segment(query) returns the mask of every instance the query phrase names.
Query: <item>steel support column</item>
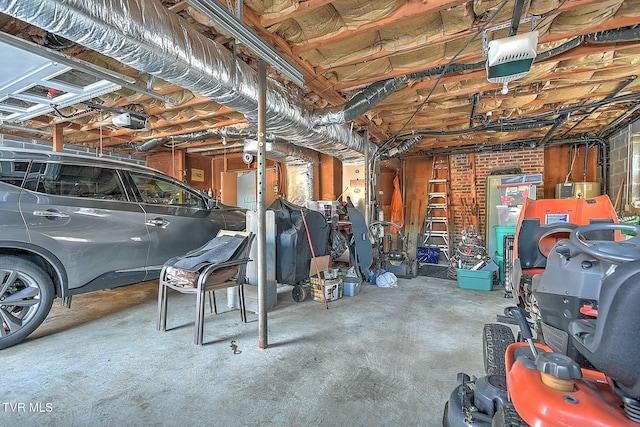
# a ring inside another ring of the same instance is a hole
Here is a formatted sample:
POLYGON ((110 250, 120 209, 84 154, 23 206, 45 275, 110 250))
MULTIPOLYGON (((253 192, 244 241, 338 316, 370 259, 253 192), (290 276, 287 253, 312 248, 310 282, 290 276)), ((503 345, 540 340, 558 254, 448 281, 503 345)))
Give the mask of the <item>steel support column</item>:
POLYGON ((257 196, 258 229, 256 242, 258 242, 257 260, 253 261, 258 263, 257 269, 258 277, 258 312, 259 334, 259 348, 263 349, 268 346, 267 311, 267 265, 266 242, 266 123, 266 62, 260 58, 258 70, 258 140, 256 186, 257 196))

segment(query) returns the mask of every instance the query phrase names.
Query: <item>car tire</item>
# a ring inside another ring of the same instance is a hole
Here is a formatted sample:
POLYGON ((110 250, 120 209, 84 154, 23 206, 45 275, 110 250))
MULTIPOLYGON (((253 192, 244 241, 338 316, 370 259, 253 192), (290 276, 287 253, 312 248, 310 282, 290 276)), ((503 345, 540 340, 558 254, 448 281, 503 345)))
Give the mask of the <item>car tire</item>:
POLYGON ((515 342, 514 336, 510 327, 503 324, 492 323, 490 324, 485 324, 483 332, 483 355, 485 371, 487 375, 506 375, 505 359, 505 355, 507 347, 515 342))
POLYGON ((2 328, 0 338, 0 350, 20 343, 44 321, 51 309, 55 294, 52 279, 44 270, 32 262, 15 256, 0 256, 0 319, 2 328))
POLYGON ((500 408, 494 415, 492 419, 491 427, 529 427, 527 423, 521 418, 511 403, 507 403, 500 408))

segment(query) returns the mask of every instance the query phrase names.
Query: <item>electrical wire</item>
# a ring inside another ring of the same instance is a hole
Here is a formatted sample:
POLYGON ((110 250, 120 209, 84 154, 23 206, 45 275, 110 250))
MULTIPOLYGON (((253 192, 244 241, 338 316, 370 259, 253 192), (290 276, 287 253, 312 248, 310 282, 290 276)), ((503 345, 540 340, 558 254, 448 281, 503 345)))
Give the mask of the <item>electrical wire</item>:
POLYGON ((377 155, 385 148, 390 144, 396 141, 398 137, 424 106, 430 99, 436 88, 448 69, 462 52, 479 36, 500 12, 509 1, 510 0, 504 0, 501 4, 481 27, 476 32, 458 51, 447 63, 443 68, 436 81, 428 94, 395 135, 377 148, 375 155, 377 155))
POLYGON ((84 110, 78 111, 74 113, 67 115, 63 114, 59 109, 58 105, 54 104, 51 104, 51 107, 58 116, 62 118, 68 119, 77 117, 88 113, 94 111, 96 111, 96 108, 92 107, 90 107, 84 110))
POLYGON ((573 169, 575 161, 576 160, 579 148, 577 146, 576 149, 574 153, 568 173, 565 179, 565 183, 568 183, 569 181, 569 177, 571 176, 573 169))

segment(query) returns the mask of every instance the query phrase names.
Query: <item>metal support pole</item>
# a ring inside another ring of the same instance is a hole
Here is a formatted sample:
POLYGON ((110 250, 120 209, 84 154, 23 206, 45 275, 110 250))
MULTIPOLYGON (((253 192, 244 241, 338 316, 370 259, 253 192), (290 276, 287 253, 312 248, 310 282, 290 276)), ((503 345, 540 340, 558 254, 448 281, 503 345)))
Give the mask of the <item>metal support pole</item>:
POLYGON ((364 139, 364 166, 365 174, 364 178, 365 182, 365 204, 364 215, 365 223, 368 227, 371 221, 372 206, 371 205, 371 184, 370 175, 371 171, 369 147, 369 137, 368 128, 365 128, 364 139))
POLYGON ((266 62, 260 58, 258 70, 258 136, 257 165, 257 198, 257 208, 258 220, 257 235, 258 249, 257 264, 258 282, 258 304, 259 338, 259 348, 263 349, 268 346, 267 311, 266 307, 267 299, 267 265, 266 242, 266 62))

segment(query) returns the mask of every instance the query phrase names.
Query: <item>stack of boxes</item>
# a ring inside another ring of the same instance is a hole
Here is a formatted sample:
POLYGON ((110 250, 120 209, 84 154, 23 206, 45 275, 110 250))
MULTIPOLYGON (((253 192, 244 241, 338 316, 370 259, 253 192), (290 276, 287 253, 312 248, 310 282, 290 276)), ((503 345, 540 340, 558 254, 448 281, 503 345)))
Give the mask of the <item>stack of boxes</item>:
POLYGON ((316 275, 310 277, 311 288, 311 292, 314 300, 323 302, 326 297, 326 301, 333 301, 342 297, 343 293, 343 283, 340 270, 338 269, 331 268, 320 272, 321 278, 316 275), (325 297, 323 297, 323 289, 324 291, 325 297))
POLYGON ((340 269, 334 268, 330 268, 320 272, 321 279, 317 274, 310 276, 310 281, 311 293, 314 300, 324 302, 322 291, 324 290, 326 301, 333 301, 346 296, 356 296, 360 291, 361 283, 361 279, 357 277, 343 277, 340 269))

